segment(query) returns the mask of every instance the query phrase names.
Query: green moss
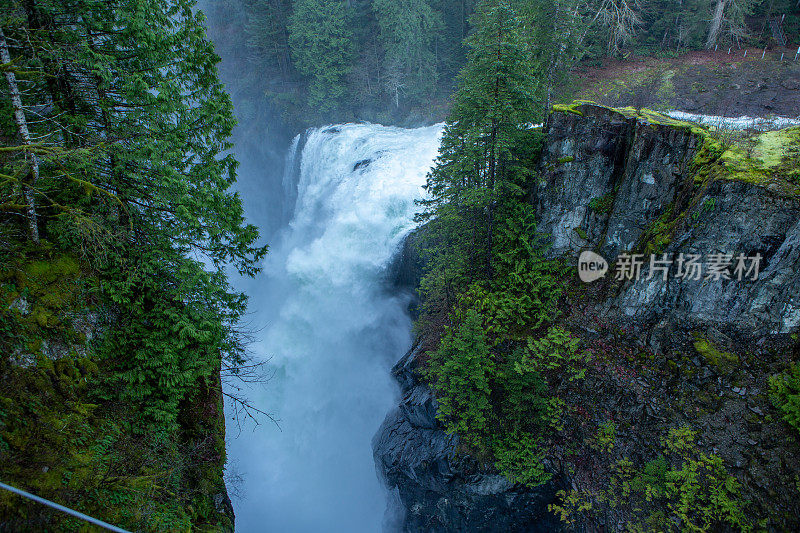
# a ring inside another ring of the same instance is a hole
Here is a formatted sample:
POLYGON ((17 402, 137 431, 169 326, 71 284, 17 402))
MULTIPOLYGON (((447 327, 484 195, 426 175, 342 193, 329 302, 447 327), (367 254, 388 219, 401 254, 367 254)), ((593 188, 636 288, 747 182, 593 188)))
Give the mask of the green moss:
POLYGON ((800 196, 800 126, 776 131, 762 133, 748 138, 716 132, 707 134, 692 163, 696 182, 704 182, 710 180, 726 180, 741 181, 763 187, 787 196, 800 196))
POLYGON ((572 156, 567 156, 558 159, 558 164, 563 164, 573 162, 575 158, 572 156))
POLYGON ((593 106, 617 113, 625 118, 632 119, 639 119, 656 126, 666 126, 683 129, 691 132, 699 136, 703 136, 707 133, 706 129, 694 123, 678 120, 653 110, 644 108, 638 109, 630 106, 614 108, 602 105, 589 100, 575 100, 569 104, 556 104, 552 107, 554 112, 569 112, 580 116, 584 116, 584 112, 581 108, 585 106, 593 106))
POLYGON ((695 336, 694 348, 703 358, 706 363, 722 371, 728 371, 738 367, 740 360, 736 354, 721 350, 717 347, 709 340, 698 335, 695 336))
POLYGON ((637 247, 643 250, 642 253, 646 256, 663 253, 664 249, 671 243, 678 226, 684 219, 685 213, 675 213, 676 210, 674 204, 670 204, 667 208, 651 225, 643 234, 639 241, 641 244, 637 247))
POLYGON ((583 113, 577 108, 581 106, 573 104, 566 105, 568 104, 557 104, 553 105, 553 112, 559 112, 572 113, 583 117, 583 113))
MULTIPOLYGON (((183 437, 173 433, 133 434, 129 425, 139 415, 136 405, 98 404, 87 400, 93 388, 87 385, 103 378, 98 365, 89 358, 65 358, 54 361, 40 357, 36 366, 29 368, 13 367, 0 361, 0 451, 0 477, 43 496, 112 523, 137 531, 188 531, 194 529, 217 531, 231 527, 216 521, 220 519, 214 507, 212 496, 223 490, 222 469, 224 462, 224 430, 220 416, 208 421, 206 404, 202 402, 212 389, 200 383, 197 388, 201 403, 191 408, 186 418, 201 429, 186 428, 183 437)), ((46 516, 49 531, 73 531, 83 526, 34 504, 28 505, 0 493, 0 517, 13 528, 14 520, 34 523, 46 516)), ((213 397, 214 405, 221 411, 218 397, 213 397)))
POLYGON ((602 196, 593 198, 590 201, 588 205, 589 209, 599 214, 610 214, 616 196, 617 190, 614 190, 602 196))
POLYGON ((649 109, 644 108, 639 110, 637 117, 645 120, 651 124, 676 128, 688 131, 698 136, 703 137, 707 134, 708 130, 700 125, 690 122, 676 119, 649 109))
POLYGON ((765 167, 770 168, 778 167, 787 159, 796 157, 797 153, 800 148, 800 127, 794 127, 776 131, 766 132, 761 134, 756 137, 756 145, 754 151, 754 157, 759 160, 765 167))
POLYGON ((31 315, 36 324, 37 324, 42 328, 55 328, 60 322, 53 312, 44 307, 36 306, 31 315))
POLYGON ((695 183, 701 183, 708 177, 712 166, 720 157, 724 153, 725 149, 720 141, 709 135, 703 135, 699 148, 696 152, 690 165, 690 172, 694 175, 695 183))

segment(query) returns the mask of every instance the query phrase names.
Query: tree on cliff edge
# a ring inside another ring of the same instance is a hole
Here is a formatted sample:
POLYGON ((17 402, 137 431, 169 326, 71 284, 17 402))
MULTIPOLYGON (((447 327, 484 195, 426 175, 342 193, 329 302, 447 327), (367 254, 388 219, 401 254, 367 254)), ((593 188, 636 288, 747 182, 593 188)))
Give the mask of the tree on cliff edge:
POLYGON ((420 219, 436 218, 435 225, 442 230, 441 253, 436 256, 444 259, 448 276, 470 279, 492 275, 492 255, 495 215, 499 193, 508 183, 508 176, 514 161, 512 150, 526 130, 526 125, 541 117, 542 83, 531 67, 529 46, 522 32, 523 24, 512 4, 506 0, 488 0, 479 6, 472 22, 476 30, 465 42, 469 49, 467 63, 459 76, 459 84, 444 132, 436 165, 428 177, 427 190, 430 198, 422 202, 426 209, 420 219))

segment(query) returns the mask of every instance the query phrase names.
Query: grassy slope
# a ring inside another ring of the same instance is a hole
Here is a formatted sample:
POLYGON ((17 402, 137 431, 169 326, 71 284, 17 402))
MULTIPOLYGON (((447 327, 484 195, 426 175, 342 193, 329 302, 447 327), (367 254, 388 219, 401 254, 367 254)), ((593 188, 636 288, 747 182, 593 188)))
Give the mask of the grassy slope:
POLYGON ((763 61, 762 50, 751 49, 744 58, 744 50, 710 52, 704 51, 691 52, 670 58, 642 57, 631 57, 625 60, 607 59, 595 64, 583 63, 575 72, 574 87, 566 92, 567 96, 596 101, 605 105, 647 107, 659 110, 677 109, 698 113, 728 116, 748 115, 753 116, 777 115, 782 116, 795 116, 799 114, 797 90, 800 85, 800 60, 792 61, 795 50, 768 50, 763 61), (778 60, 782 51, 786 54, 783 61, 778 60))

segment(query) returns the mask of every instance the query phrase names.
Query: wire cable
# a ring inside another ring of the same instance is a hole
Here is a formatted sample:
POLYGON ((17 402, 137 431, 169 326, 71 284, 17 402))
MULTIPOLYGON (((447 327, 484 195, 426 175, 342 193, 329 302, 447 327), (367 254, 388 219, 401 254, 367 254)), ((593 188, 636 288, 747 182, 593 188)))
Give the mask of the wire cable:
POLYGON ((88 522, 99 526, 111 531, 119 533, 131 533, 128 531, 117 527, 100 520, 40 497, 1 482, 0 487, 21 496, 58 510, 88 522))

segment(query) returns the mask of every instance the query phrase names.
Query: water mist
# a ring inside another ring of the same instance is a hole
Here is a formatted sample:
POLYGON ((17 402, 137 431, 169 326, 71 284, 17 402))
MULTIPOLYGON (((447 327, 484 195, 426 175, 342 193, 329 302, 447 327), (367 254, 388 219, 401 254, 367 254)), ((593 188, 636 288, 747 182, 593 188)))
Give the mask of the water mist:
POLYGON ((388 370, 410 345, 410 323, 403 299, 386 293, 381 282, 385 267, 406 234, 413 228, 414 200, 422 196, 425 177, 437 153, 440 125, 412 130, 365 124, 349 124, 312 130, 304 141, 292 147, 294 161, 288 161, 287 169, 297 168, 295 180, 286 183, 285 203, 294 204, 292 220, 273 240, 264 275, 248 287, 254 323, 263 325, 252 348, 257 359, 266 360, 274 376, 268 383, 243 390, 258 406, 276 415, 281 430, 267 421, 256 428, 245 425, 237 438, 236 423, 228 423, 229 459, 244 476, 242 501, 234 501, 238 531, 315 532, 379 532, 387 497, 374 469, 370 440, 398 393, 388 370))

